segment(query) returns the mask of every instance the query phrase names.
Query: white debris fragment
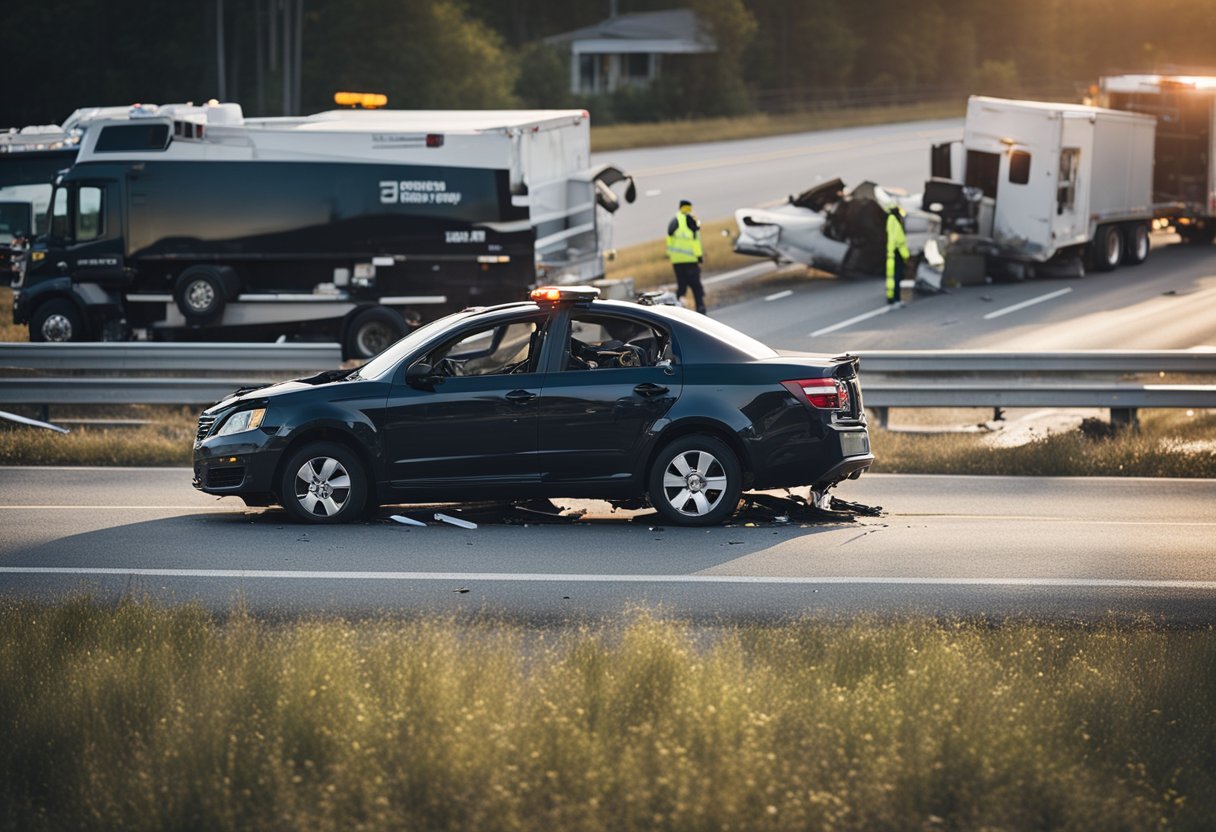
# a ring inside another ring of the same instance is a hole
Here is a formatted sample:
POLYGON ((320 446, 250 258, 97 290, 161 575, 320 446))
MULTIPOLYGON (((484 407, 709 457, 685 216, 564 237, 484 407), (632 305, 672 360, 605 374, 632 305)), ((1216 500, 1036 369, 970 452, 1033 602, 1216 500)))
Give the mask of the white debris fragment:
POLYGON ((391 515, 390 519, 400 524, 425 527, 426 523, 412 518, 401 515, 391 515))
POLYGON ((470 529, 476 529, 478 524, 466 520, 441 513, 434 513, 434 519, 436 520, 463 528, 470 529))

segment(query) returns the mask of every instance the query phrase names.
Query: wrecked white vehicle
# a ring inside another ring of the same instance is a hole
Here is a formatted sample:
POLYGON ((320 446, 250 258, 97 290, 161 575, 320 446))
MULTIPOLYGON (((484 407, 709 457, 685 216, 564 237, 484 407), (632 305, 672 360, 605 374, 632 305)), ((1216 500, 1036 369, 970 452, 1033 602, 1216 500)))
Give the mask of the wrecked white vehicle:
POLYGON ((912 257, 917 288, 933 291, 940 289, 943 264, 935 238, 940 229, 940 217, 922 209, 920 195, 898 198, 874 183, 863 182, 846 195, 844 182, 834 178, 790 198, 788 203, 772 209, 746 208, 737 210, 735 215, 739 233, 733 249, 741 254, 774 259, 780 263, 800 263, 827 272, 847 277, 881 277, 885 275, 886 241, 886 217, 890 208, 898 204, 904 209, 907 241, 912 257))

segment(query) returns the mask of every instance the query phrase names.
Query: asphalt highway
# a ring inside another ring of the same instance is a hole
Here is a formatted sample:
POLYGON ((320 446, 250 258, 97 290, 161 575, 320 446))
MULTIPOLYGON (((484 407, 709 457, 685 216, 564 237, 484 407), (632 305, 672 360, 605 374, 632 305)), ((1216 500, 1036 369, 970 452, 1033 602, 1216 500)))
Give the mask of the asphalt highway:
POLYGON ((219 500, 192 491, 187 469, 1 468, 0 473, 0 595, 57 599, 83 590, 109 601, 130 592, 173 601, 198 600, 222 612, 239 597, 258 613, 375 615, 383 612, 485 614, 533 622, 609 617, 640 604, 703 622, 770 620, 804 615, 911 614, 1099 620, 1144 614, 1184 623, 1216 621, 1216 480, 1051 479, 868 475, 840 487, 841 498, 886 508, 882 516, 833 521, 691 529, 658 526, 654 515, 610 512, 604 503, 558 502, 591 510, 581 522, 506 524, 490 521, 470 530, 434 522, 430 512, 388 507, 371 523, 322 528, 293 525, 280 510, 249 510, 232 497, 219 500), (431 520, 427 528, 410 528, 387 519, 399 511, 431 520))
POLYGON ((748 301, 710 311, 713 316, 778 348, 826 352, 873 349, 968 349, 1047 351, 1074 349, 1216 349, 1216 247, 1181 245, 1176 235, 1159 232, 1152 236, 1153 249, 1146 264, 1070 279, 1042 279, 959 287, 946 293, 919 297, 904 308, 889 310, 885 302, 885 290, 880 279, 809 278, 782 283, 783 292, 758 293, 748 301))

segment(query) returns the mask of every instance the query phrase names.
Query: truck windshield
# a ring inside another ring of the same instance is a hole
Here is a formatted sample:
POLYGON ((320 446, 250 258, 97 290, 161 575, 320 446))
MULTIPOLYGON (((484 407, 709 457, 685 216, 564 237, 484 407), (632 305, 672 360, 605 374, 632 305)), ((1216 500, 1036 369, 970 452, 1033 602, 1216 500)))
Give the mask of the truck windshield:
POLYGON ((68 203, 68 188, 57 185, 51 203, 49 229, 52 236, 66 238, 69 234, 70 229, 68 203))

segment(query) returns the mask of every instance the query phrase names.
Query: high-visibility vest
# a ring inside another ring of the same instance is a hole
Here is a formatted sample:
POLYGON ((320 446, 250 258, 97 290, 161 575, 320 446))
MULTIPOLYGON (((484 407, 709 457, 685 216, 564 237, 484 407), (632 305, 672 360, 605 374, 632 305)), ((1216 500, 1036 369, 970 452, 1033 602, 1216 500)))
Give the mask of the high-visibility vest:
POLYGON ((683 263, 696 263, 702 258, 702 245, 699 230, 695 232, 690 229, 687 223, 687 215, 681 212, 676 214, 676 227, 673 233, 668 235, 666 239, 666 249, 670 262, 674 264, 683 263))
POLYGON ((893 278, 895 269, 895 256, 897 252, 906 261, 910 256, 902 219, 902 212, 899 208, 888 213, 886 224, 886 277, 893 278))

